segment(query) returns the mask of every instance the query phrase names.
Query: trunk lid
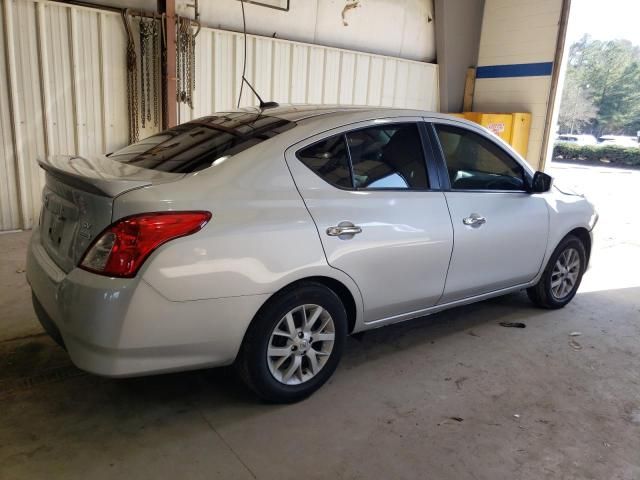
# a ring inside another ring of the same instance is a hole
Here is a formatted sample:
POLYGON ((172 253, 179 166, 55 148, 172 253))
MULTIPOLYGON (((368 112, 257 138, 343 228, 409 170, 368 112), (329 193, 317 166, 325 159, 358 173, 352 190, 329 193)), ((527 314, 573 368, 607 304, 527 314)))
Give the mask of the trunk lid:
POLYGON ((63 271, 68 272, 76 266, 90 244, 101 231, 112 223, 113 202, 116 197, 128 191, 147 186, 179 180, 185 175, 145 169, 117 162, 105 156, 86 157, 72 156, 54 156, 38 162, 46 172, 46 176, 40 220, 41 241, 45 249, 54 261, 63 271))

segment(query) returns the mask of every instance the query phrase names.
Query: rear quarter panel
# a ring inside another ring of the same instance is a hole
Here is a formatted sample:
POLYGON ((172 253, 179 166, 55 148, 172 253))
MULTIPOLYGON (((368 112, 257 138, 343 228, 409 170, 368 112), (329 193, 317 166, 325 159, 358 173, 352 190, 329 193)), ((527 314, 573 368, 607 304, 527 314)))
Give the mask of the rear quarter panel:
POLYGON ((212 212, 212 219, 201 231, 193 235, 172 241, 159 248, 145 263, 141 271, 142 279, 169 300, 182 301, 253 295, 272 294, 294 281, 311 276, 327 276, 340 281, 351 291, 361 312, 361 298, 356 285, 347 275, 327 264, 316 228, 295 186, 285 162, 281 142, 264 141, 259 147, 250 149, 208 169, 195 173, 175 183, 142 188, 125 194, 117 199, 114 206, 114 219, 146 211, 187 210, 207 210, 212 212))

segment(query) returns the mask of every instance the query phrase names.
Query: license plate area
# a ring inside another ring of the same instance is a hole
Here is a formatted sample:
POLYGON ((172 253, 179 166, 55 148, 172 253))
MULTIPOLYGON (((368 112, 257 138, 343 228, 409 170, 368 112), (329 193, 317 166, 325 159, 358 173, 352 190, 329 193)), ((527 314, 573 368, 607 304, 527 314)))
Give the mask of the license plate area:
POLYGON ((78 208, 71 202, 57 195, 52 191, 45 189, 43 196, 43 211, 41 225, 41 237, 44 247, 58 265, 65 269, 73 263, 71 248, 72 243, 75 236, 78 223, 78 208))
POLYGON ((43 190, 41 216, 39 225, 41 242, 43 247, 53 261, 66 273, 70 272, 78 263, 97 234, 110 224, 113 204, 113 198, 88 192, 76 186, 71 185, 52 175, 47 173, 45 186, 43 190))

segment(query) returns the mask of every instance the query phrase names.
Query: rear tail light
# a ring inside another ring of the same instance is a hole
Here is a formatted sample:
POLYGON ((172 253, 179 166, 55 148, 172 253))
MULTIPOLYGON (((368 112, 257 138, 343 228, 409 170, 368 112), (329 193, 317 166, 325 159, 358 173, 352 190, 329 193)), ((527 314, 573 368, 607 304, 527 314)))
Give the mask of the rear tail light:
POLYGON ((202 211, 189 211, 187 212, 168 212, 146 213, 125 218, 118 221, 103 231, 89 248, 80 263, 80 268, 89 271, 107 276, 133 278, 148 256, 157 248, 168 241, 195 233, 204 227, 211 217, 211 213, 202 211))

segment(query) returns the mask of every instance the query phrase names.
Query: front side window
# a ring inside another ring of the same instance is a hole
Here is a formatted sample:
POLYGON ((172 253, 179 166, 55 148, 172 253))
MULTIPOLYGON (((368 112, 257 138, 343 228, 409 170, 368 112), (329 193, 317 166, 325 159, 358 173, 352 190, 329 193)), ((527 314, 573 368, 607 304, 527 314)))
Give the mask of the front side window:
POLYGON ((474 132, 461 128, 448 125, 436 124, 435 128, 445 157, 452 190, 511 190, 520 191, 525 190, 524 175, 524 168, 497 145, 489 139, 474 132))
POLYGON ((355 130, 330 137, 301 150, 297 154, 298 158, 309 168, 330 184, 343 188, 370 189, 428 189, 429 186, 420 134, 416 123, 403 123, 378 126, 355 130))

